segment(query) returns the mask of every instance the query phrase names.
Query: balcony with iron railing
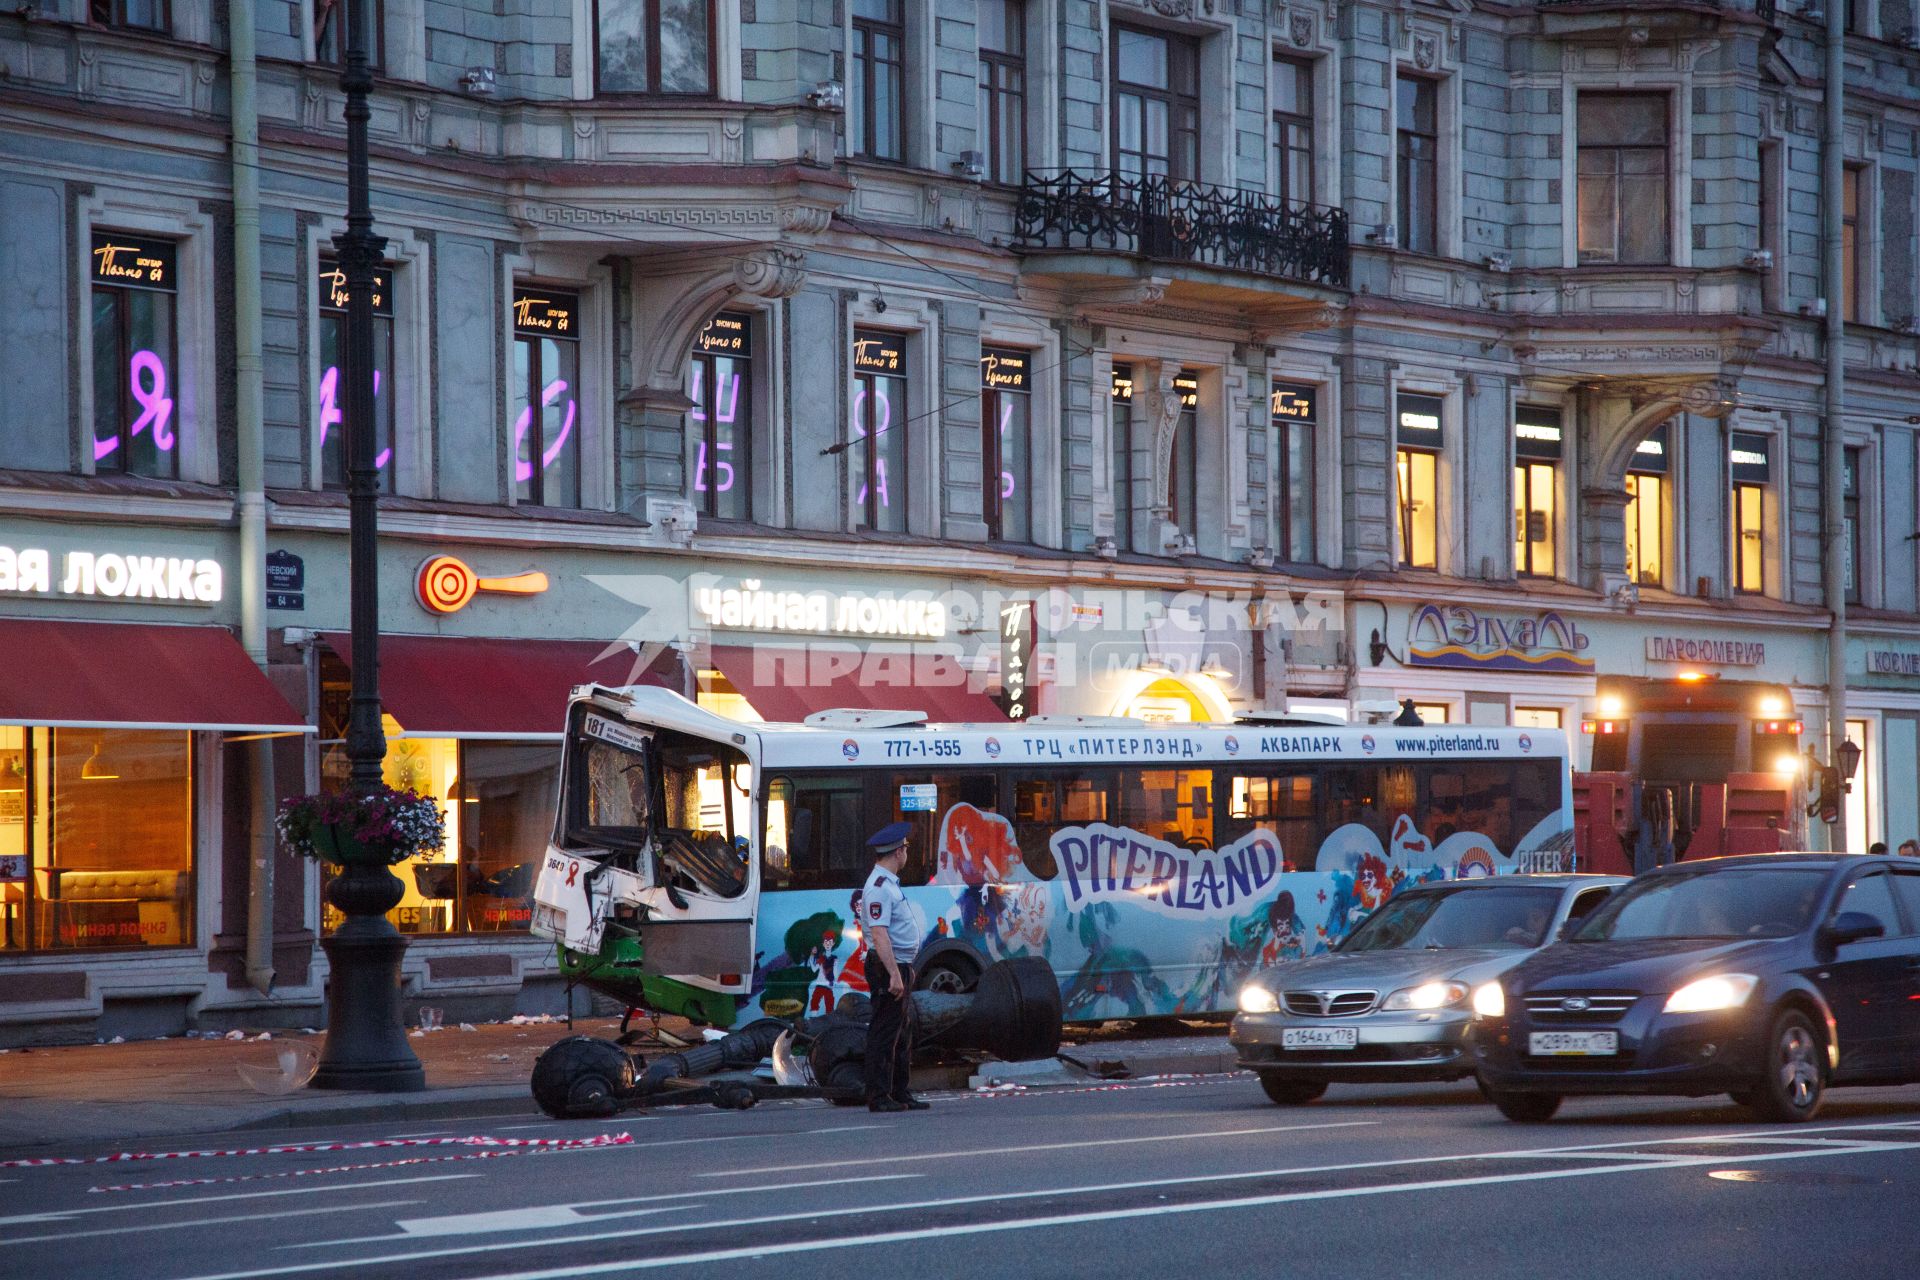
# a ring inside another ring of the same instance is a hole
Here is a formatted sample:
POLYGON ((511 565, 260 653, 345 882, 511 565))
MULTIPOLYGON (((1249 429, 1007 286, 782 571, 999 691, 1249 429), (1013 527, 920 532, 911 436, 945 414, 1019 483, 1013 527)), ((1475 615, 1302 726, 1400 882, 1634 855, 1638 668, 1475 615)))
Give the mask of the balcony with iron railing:
POLYGON ((1163 264, 1184 264, 1339 290, 1348 287, 1351 262, 1348 215, 1339 208, 1283 202, 1263 193, 1159 177, 1086 170, 1028 170, 1015 209, 1013 247, 1027 253, 1112 254, 1163 264))

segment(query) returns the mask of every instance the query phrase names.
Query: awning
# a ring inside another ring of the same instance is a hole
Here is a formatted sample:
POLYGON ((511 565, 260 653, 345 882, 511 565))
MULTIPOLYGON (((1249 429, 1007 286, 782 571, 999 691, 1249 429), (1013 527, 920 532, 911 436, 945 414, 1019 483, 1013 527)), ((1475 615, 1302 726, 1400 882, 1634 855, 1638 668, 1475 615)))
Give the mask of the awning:
POLYGON ((220 627, 0 618, 0 723, 60 727, 203 729, 233 732, 306 732, 310 730, 228 631, 220 627))
MULTIPOLYGON (((636 671, 641 656, 623 642, 535 640, 383 634, 379 640, 381 702, 385 712, 398 722, 406 736, 516 739, 561 737, 568 697, 575 686, 595 681, 604 685, 652 684, 679 689, 678 681, 662 678, 659 671, 674 661, 674 651, 662 648, 648 665, 636 671)), ((345 632, 322 633, 326 644, 351 668, 351 637, 345 632)))
POLYGON ((912 710, 925 712, 931 723, 1004 723, 1007 717, 997 702, 982 688, 982 679, 950 655, 824 645, 812 646, 711 646, 711 662, 766 721, 797 722, 814 712, 835 708, 912 710))

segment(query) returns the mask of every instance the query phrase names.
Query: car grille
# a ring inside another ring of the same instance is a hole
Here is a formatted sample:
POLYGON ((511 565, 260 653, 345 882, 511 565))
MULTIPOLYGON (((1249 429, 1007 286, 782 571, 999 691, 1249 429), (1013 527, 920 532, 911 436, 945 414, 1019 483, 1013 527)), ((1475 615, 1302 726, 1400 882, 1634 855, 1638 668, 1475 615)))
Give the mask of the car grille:
POLYGON ((1371 1010, 1377 999, 1377 991, 1343 991, 1329 992, 1307 991, 1290 991, 1283 994, 1284 1006, 1288 1013, 1306 1017, 1338 1017, 1361 1015, 1371 1010))
POLYGON ((1524 998, 1529 1017, 1540 1022, 1601 1023, 1615 1021, 1626 1012, 1639 997, 1633 993, 1607 992, 1570 992, 1551 995, 1530 995, 1524 998))

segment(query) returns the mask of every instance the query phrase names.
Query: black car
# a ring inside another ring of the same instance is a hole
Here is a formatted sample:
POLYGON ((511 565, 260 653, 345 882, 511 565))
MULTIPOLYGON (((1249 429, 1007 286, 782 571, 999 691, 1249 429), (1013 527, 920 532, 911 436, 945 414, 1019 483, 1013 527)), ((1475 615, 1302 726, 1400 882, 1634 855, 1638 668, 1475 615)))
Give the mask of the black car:
POLYGON ((1546 1121, 1568 1094, 1730 1095, 1765 1120, 1803 1121, 1815 1115, 1828 1086, 1905 1083, 1920 1080, 1920 865, 1909 859, 1826 854, 1769 854, 1683 862, 1639 876, 1558 942, 1474 991, 1473 1051, 1480 1086, 1507 1118, 1546 1121))

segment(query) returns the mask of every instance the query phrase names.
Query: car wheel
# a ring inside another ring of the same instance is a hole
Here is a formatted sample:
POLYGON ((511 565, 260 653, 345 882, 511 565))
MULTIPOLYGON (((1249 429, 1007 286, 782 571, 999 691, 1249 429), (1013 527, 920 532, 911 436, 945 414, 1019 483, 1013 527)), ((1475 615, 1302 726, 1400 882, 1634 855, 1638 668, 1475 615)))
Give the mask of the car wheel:
POLYGON ((948 953, 929 960, 916 977, 915 985, 917 989, 942 994, 964 994, 973 990, 981 975, 981 969, 964 955, 948 953))
POLYGON ((1782 1123, 1796 1123, 1811 1119, 1819 1111, 1824 1095, 1823 1046, 1810 1020, 1799 1010, 1787 1009, 1777 1014, 1765 1043, 1759 1086, 1741 1100, 1759 1119, 1782 1123))
POLYGON ((1284 1077, 1274 1073, 1262 1073, 1260 1077, 1261 1086, 1271 1101, 1279 1105, 1299 1105, 1311 1102, 1322 1096, 1328 1087, 1325 1081, 1300 1080, 1284 1077))
POLYGON ((1550 1120, 1560 1107, 1562 1100, 1561 1095, 1546 1093, 1510 1093, 1489 1091, 1487 1095, 1503 1116, 1512 1121, 1524 1123, 1540 1123, 1550 1120))

